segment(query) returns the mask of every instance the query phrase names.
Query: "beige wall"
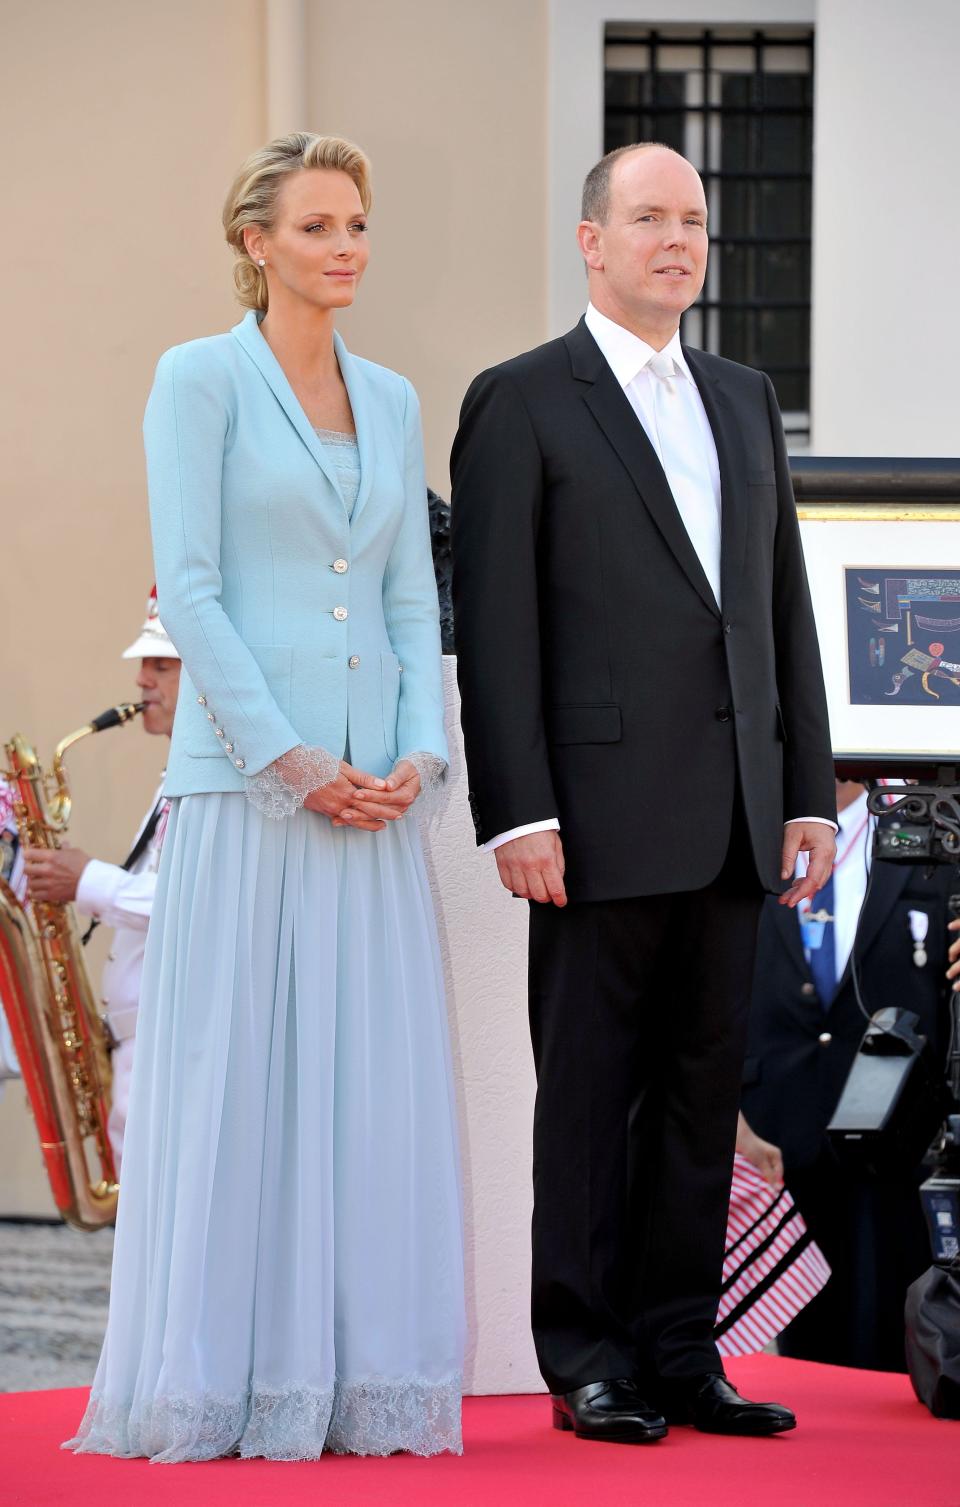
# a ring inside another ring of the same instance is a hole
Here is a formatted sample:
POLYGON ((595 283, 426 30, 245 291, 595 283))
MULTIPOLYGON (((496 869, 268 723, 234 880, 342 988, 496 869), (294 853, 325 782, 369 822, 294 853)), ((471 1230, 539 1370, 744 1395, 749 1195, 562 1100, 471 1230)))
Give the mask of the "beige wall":
POLYGON ((348 7, 307 0, 308 129, 347 135, 368 150, 375 168, 371 263, 355 308, 341 321, 345 338, 359 353, 406 373, 418 388, 423 406, 428 480, 448 496, 448 457, 463 392, 479 369, 546 339, 546 0, 418 0, 357 0, 348 7))
MULTIPOLYGON (((46 757, 57 739, 116 700, 133 697, 132 666, 117 657, 137 633, 152 578, 140 432, 142 413, 156 358, 166 346, 234 321, 228 259, 219 224, 220 205, 234 167, 264 131, 260 0, 166 0, 157 7, 123 0, 31 0, 29 6, 4 5, 0 80, 7 231, 4 244, 3 390, 0 411, 3 583, 0 605, 0 739, 22 730, 46 757)), ((122 860, 162 765, 164 751, 137 726, 80 745, 70 758, 76 801, 73 841, 107 859, 122 860)), ((19 1085, 0 1101, 0 1210, 49 1207, 19 1085)))
POLYGON ((830 455, 957 456, 958 450, 956 351, 960 335, 960 310, 953 283, 960 233, 960 204, 953 181, 960 120, 956 76, 960 45, 960 5, 951 0, 820 0, 817 25, 814 207, 812 432, 815 450, 830 455))

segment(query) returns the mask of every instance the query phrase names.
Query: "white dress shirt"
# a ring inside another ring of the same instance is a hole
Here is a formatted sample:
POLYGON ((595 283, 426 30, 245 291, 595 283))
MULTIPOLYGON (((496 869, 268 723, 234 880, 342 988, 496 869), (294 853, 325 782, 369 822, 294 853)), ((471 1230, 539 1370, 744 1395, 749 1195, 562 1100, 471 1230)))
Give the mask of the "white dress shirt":
MULTIPOLYGON (((868 820, 866 789, 852 803, 838 813, 837 859, 834 869, 833 915, 836 980, 842 979, 852 951, 862 909, 871 862, 873 821, 868 820)), ((803 922, 810 907, 810 901, 803 901, 797 907, 798 924, 803 922)), ((804 877, 807 867, 807 853, 801 853, 798 858, 797 876, 804 877)))
MULTIPOLYGON (((660 353, 629 330, 599 312, 589 303, 584 321, 635 412, 662 465, 681 518, 719 606, 720 602, 721 524, 721 491, 719 465, 715 442, 700 394, 681 348, 679 329, 660 353), (650 364, 654 363, 662 374, 656 375, 650 364)), ((520 836, 539 831, 559 830, 559 819, 551 818, 510 829, 487 842, 482 849, 486 853, 520 836)), ((818 818, 795 817, 790 821, 823 821, 818 818)))

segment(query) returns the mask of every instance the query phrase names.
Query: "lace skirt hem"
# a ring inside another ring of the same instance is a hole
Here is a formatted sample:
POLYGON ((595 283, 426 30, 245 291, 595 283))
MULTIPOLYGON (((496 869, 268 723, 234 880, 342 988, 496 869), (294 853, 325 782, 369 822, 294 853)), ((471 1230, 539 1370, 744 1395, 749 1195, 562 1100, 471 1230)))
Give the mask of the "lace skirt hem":
POLYGON ((61 1446, 69 1450, 127 1458, 149 1458, 154 1464, 209 1460, 231 1455, 276 1460, 306 1460, 318 1458, 323 1452, 380 1456, 400 1452, 428 1456, 446 1452, 462 1454, 460 1376, 439 1382, 370 1380, 337 1385, 327 1390, 295 1385, 278 1390, 253 1384, 248 1394, 240 1398, 169 1396, 138 1405, 107 1402, 102 1396, 92 1396, 76 1436, 61 1446))

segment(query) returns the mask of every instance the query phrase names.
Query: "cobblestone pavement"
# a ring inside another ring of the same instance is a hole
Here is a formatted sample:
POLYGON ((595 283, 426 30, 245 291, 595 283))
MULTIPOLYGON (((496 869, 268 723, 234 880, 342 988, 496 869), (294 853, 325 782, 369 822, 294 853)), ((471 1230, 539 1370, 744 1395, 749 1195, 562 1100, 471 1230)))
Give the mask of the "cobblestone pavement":
POLYGON ((111 1227, 95 1233, 81 1233, 61 1224, 40 1224, 0 1220, 0 1388, 3 1392, 88 1385, 92 1381, 106 1323, 113 1234, 111 1227))

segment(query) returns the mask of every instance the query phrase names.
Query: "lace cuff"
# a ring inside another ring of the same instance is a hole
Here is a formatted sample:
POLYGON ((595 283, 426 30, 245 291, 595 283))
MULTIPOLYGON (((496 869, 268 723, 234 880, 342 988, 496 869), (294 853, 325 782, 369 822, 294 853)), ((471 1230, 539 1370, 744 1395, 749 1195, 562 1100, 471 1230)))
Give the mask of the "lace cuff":
POLYGON ((407 762, 415 768, 420 778, 421 791, 413 809, 421 818, 429 819, 436 815, 442 803, 441 798, 445 788, 445 783, 448 766, 444 760, 433 754, 421 750, 402 755, 393 766, 394 773, 400 763, 407 762))
POLYGON ((257 809, 270 818, 279 819, 292 815, 301 808, 309 794, 333 782, 339 776, 340 760, 323 748, 300 745, 290 750, 257 774, 246 778, 246 797, 257 809))
POLYGON ((445 761, 438 756, 426 752, 419 751, 406 754, 397 759, 393 767, 394 773, 400 763, 405 762, 412 764, 420 777, 421 793, 425 795, 432 793, 443 785, 448 767, 445 761))

